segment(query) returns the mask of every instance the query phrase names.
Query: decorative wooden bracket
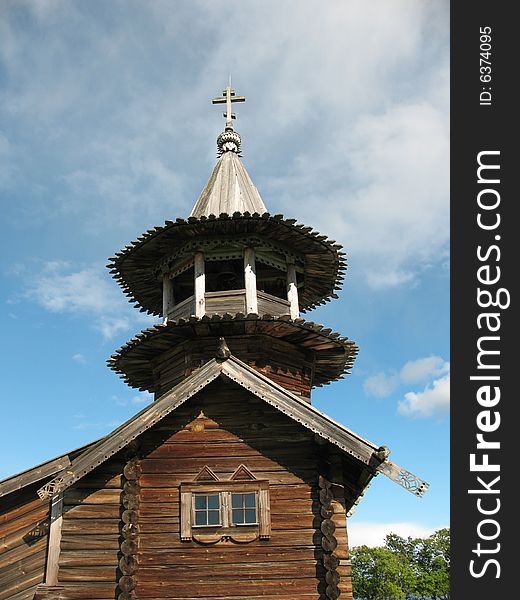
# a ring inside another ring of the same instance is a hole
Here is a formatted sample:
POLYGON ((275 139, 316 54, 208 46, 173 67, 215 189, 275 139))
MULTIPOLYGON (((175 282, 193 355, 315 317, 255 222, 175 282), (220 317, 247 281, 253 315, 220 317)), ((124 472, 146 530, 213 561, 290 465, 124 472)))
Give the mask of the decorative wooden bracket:
POLYGON ((429 484, 410 472, 389 460, 385 460, 378 468, 378 471, 382 473, 409 492, 421 498, 426 492, 429 487, 429 484))

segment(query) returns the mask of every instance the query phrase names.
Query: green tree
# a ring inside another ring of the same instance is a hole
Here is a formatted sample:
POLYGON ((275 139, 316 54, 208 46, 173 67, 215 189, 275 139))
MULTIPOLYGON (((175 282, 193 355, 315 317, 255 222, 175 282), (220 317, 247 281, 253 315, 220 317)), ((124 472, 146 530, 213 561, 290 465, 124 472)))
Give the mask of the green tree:
POLYGON ((356 598, 364 600, 403 600, 413 588, 414 580, 414 574, 407 560, 402 556, 386 548, 372 548, 365 546, 360 546, 352 550, 351 555, 353 574, 353 591, 356 598))
POLYGON ((385 547, 372 548, 365 546, 354 548, 351 553, 354 597, 359 600, 400 600, 407 599, 450 600, 450 530, 446 528, 437 531, 428 538, 404 538, 392 533, 385 537, 385 547))
POLYGON ((416 589, 416 594, 420 597, 432 598, 434 600, 448 600, 450 587, 449 577, 450 571, 450 534, 449 529, 440 529, 427 539, 414 539, 415 547, 415 566, 417 574, 416 589))
POLYGON ((385 539, 385 547, 408 562, 414 574, 414 583, 412 592, 409 597, 424 598, 435 600, 449 600, 450 542, 450 530, 446 528, 437 531, 428 538, 419 538, 413 539, 409 536, 406 540, 395 534, 388 535, 385 539))

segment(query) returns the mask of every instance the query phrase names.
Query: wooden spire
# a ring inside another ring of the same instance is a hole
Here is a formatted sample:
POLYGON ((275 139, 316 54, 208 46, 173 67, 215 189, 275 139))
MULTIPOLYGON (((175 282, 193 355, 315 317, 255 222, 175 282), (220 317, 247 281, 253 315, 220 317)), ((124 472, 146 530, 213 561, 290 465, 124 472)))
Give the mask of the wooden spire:
POLYGON ((223 213, 230 215, 236 212, 242 213, 261 214, 268 212, 265 205, 240 159, 235 152, 225 151, 218 161, 206 185, 195 204, 190 216, 198 218, 211 215, 218 216, 223 213))

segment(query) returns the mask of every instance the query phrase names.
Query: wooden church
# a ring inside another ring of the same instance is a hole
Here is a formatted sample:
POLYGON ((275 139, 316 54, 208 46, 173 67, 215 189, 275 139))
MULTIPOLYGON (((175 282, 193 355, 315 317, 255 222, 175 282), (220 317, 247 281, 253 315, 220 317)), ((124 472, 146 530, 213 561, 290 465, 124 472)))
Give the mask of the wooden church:
POLYGON ((232 125, 232 102, 243 101, 229 86, 214 102, 226 104, 226 127, 217 140, 219 159, 189 218, 180 218, 148 231, 112 258, 109 268, 131 301, 148 313, 162 317, 162 322, 136 335, 109 359, 109 366, 131 386, 155 394, 155 401, 104 438, 0 482, 0 600, 145 599, 283 600, 352 598, 347 526, 348 517, 375 475, 385 474, 419 497, 428 485, 388 459, 389 449, 367 440, 316 409, 311 402, 311 389, 339 379, 349 371, 358 350, 354 342, 299 315, 335 297, 347 265, 340 245, 297 221, 269 213, 240 159, 241 138, 232 125))

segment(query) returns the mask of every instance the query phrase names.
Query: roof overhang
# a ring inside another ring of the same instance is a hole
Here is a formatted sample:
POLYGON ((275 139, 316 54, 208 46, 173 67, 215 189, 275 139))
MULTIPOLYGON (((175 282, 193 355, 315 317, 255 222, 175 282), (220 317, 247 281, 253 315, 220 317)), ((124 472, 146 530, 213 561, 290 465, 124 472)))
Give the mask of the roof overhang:
POLYGON ((188 340, 206 337, 224 337, 229 340, 235 335, 259 335, 272 336, 284 341, 297 344, 314 355, 314 364, 313 387, 318 387, 339 379, 349 372, 358 353, 358 347, 354 342, 322 325, 300 319, 292 319, 288 316, 274 317, 270 315, 258 316, 239 313, 235 315, 231 314, 196 317, 158 324, 141 332, 124 345, 108 359, 108 365, 123 377, 126 383, 142 390, 154 390, 153 359, 166 349, 171 349, 188 340))
POLYGON ((372 475, 382 472, 403 487, 418 496, 424 495, 428 485, 424 481, 388 460, 388 452, 335 421, 314 407, 256 371, 235 357, 231 357, 221 361, 213 359, 195 371, 179 384, 111 433, 85 450, 66 468, 38 491, 41 498, 50 498, 63 491, 121 450, 217 378, 223 376, 236 383, 331 444, 363 465, 366 471, 372 475))
POLYGON ((295 219, 287 219, 280 215, 237 212, 231 215, 225 214, 204 216, 166 221, 164 225, 149 230, 110 259, 109 270, 131 301, 138 303, 142 311, 157 315, 162 314, 162 282, 157 278, 156 268, 159 263, 177 250, 190 245, 197 249, 201 239, 218 238, 222 240, 235 237, 261 237, 288 248, 297 255, 303 257, 305 264, 305 281, 299 297, 301 311, 309 310, 337 297, 336 291, 341 288, 347 263, 341 245, 307 226, 297 223, 295 219))

